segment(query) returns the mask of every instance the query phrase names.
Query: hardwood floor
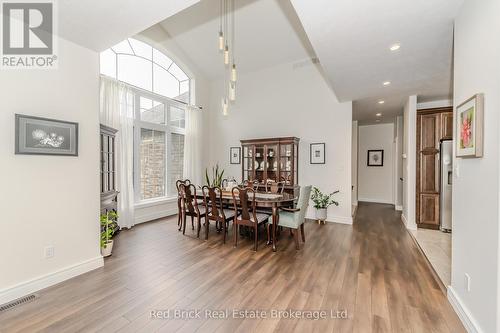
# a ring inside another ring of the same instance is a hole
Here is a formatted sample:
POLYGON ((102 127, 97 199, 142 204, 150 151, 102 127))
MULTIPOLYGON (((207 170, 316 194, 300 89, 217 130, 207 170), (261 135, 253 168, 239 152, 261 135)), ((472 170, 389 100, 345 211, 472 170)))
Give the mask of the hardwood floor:
POLYGON ((186 231, 186 237, 177 231, 176 217, 137 226, 131 230, 122 232, 117 238, 113 256, 107 259, 104 267, 39 292, 40 297, 36 300, 0 314, 0 332, 137 332, 269 332, 273 331, 288 332, 464 332, 462 325, 435 281, 421 254, 400 221, 400 216, 390 205, 362 204, 358 209, 354 225, 306 223, 306 243, 296 252, 293 239, 286 232, 281 235, 277 254, 266 246, 262 235, 258 253, 252 251, 253 241, 247 238, 241 240, 235 250, 230 242, 223 246, 221 236, 212 231, 207 242, 195 238, 195 231, 186 231), (243 319, 233 318, 226 320, 205 318, 205 309, 237 309, 266 310, 269 317, 271 309, 320 310, 346 310, 348 319, 243 319), (151 319, 150 310, 201 309, 201 318, 189 320, 179 319, 151 319))

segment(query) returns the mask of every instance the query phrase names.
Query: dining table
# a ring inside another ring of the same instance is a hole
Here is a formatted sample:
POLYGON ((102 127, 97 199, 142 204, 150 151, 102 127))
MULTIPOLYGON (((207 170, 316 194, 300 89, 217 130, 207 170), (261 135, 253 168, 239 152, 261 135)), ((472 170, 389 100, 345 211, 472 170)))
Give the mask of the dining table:
MULTIPOLYGON (((271 243, 266 245, 272 245, 272 249, 275 253, 277 250, 277 240, 276 233, 278 225, 277 226, 277 221, 279 221, 279 207, 291 207, 298 198, 290 193, 269 193, 255 192, 255 200, 256 208, 265 209, 271 209, 272 219, 272 232, 271 243)), ((222 190, 222 200, 223 204, 234 206, 234 200, 231 191, 222 190)), ((203 194, 201 189, 197 189, 196 195, 198 199, 203 199, 203 194)), ((237 196, 236 200, 237 206, 239 203, 239 199, 237 196)), ((249 201, 253 199, 250 196, 249 201)))

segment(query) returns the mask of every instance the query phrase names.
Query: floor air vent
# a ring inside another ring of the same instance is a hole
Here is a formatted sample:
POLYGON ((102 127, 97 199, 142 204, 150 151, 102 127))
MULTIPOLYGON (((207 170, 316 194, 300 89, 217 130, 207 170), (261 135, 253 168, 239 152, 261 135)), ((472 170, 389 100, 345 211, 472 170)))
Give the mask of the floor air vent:
POLYGON ((13 301, 0 306, 0 312, 3 312, 13 308, 22 304, 28 303, 38 298, 38 295, 36 294, 33 294, 26 296, 13 301))

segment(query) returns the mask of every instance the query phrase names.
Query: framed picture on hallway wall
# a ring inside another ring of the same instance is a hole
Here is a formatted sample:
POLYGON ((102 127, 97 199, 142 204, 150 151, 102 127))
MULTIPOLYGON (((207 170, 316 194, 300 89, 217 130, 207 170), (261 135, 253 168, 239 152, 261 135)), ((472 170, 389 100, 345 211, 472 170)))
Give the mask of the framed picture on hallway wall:
POLYGON ((456 130, 457 136, 456 145, 456 157, 471 157, 475 158, 483 156, 483 126, 484 98, 484 94, 477 94, 472 97, 457 107, 456 114, 456 130))
POLYGON ((367 166, 376 167, 382 167, 384 162, 384 150, 368 150, 367 155, 367 166))

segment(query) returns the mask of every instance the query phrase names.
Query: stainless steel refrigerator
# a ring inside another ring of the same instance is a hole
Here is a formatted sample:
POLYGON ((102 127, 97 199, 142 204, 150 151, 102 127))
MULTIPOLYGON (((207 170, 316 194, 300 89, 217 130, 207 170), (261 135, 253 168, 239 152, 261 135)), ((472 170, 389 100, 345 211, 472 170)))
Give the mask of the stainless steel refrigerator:
POLYGON ((452 191, 453 169, 453 141, 449 140, 442 140, 440 147, 440 183, 441 181, 440 190, 440 229, 444 232, 451 232, 452 228, 452 191))

